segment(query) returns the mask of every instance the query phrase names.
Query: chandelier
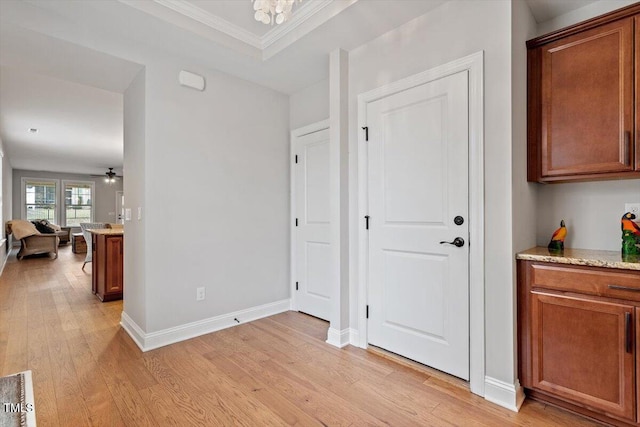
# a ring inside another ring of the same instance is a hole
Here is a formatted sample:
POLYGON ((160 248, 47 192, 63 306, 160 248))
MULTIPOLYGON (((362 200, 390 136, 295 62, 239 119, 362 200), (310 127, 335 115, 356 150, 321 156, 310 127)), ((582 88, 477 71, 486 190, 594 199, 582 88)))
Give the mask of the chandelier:
POLYGON ((255 11, 254 17, 256 20, 265 24, 281 24, 291 17, 293 5, 296 0, 253 0, 254 4, 253 6, 255 11))

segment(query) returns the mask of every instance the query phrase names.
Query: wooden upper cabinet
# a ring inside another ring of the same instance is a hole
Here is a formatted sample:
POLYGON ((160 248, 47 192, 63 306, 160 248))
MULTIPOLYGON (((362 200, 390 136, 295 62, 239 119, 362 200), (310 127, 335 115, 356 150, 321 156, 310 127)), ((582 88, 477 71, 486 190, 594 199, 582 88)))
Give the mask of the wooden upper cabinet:
POLYGON ((625 13, 616 12, 608 19, 602 17, 553 34, 529 41, 528 70, 528 126, 528 181, 544 182, 622 178, 640 178, 640 147, 638 141, 637 109, 640 104, 640 97, 634 93, 634 84, 640 83, 640 47, 640 18, 632 14, 640 12, 640 6, 624 8, 625 13))
POLYGON ((636 73, 635 88, 636 97, 635 102, 635 115, 634 119, 635 125, 635 167, 637 171, 640 171, 640 16, 635 16, 635 69, 636 73))

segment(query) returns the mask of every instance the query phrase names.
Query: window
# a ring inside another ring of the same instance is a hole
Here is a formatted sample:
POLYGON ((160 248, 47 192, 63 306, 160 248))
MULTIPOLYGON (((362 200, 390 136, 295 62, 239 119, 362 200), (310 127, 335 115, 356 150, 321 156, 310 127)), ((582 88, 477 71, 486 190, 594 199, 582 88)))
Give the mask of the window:
POLYGON ((30 221, 40 219, 46 219, 55 224, 57 217, 56 213, 57 207, 56 201, 57 199, 57 181, 53 180, 31 179, 27 178, 23 180, 24 201, 25 199, 23 218, 30 221))
POLYGON ((93 222, 94 211, 93 206, 94 182, 64 182, 64 221, 66 226, 71 227, 78 227, 80 223, 89 222, 93 222))

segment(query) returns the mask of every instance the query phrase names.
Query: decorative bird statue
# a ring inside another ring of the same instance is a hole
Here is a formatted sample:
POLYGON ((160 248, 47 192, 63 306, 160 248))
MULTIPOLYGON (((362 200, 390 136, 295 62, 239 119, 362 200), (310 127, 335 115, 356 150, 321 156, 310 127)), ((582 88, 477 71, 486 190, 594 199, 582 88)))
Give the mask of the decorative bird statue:
POLYGON ((633 220, 636 219, 636 215, 630 212, 627 212, 622 216, 621 221, 621 229, 623 232, 627 231, 631 234, 640 237, 640 226, 633 220))
POLYGON ((627 260, 631 262, 637 262, 640 255, 640 226, 632 220, 636 219, 636 215, 630 212, 626 212, 621 219, 622 241, 622 252, 623 260, 627 260))
POLYGON ((553 234, 550 242, 548 246, 549 251, 554 252, 562 252, 564 249, 564 241, 567 234, 567 229, 566 229, 564 220, 562 220, 560 224, 560 228, 557 229, 553 234))

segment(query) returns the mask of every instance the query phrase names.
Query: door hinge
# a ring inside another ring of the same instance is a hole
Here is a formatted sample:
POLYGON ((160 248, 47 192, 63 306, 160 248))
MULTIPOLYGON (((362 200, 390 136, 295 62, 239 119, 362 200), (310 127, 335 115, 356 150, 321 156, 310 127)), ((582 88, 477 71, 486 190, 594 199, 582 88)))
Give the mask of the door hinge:
POLYGON ((298 218, 296 218, 295 221, 295 226, 298 227, 298 218))
POLYGON ((369 305, 366 305, 366 317, 368 320, 369 316, 369 305))
POLYGON ((365 216, 365 226, 367 231, 369 228, 369 222, 370 216, 366 215, 365 216))
POLYGON ((368 126, 365 126, 361 128, 365 131, 365 141, 368 141, 369 139, 368 128, 369 130, 368 126))
POLYGON ((300 290, 299 289, 299 284, 300 283, 296 282, 296 291, 300 290))
POLYGON ((297 165, 298 161, 298 155, 295 155, 295 162, 297 165))

